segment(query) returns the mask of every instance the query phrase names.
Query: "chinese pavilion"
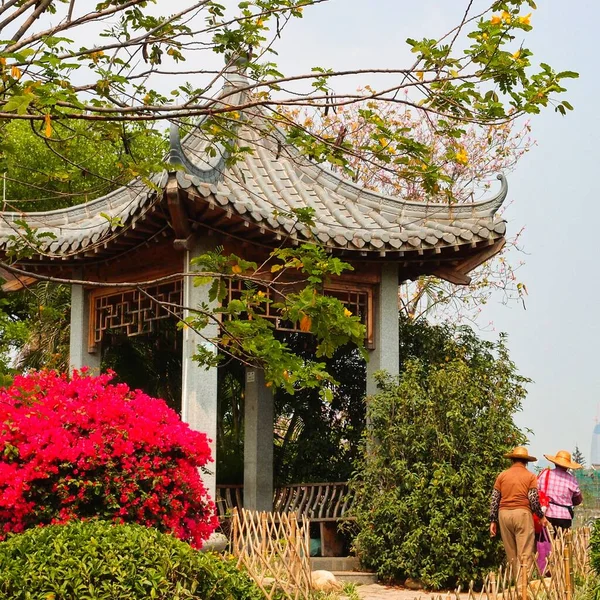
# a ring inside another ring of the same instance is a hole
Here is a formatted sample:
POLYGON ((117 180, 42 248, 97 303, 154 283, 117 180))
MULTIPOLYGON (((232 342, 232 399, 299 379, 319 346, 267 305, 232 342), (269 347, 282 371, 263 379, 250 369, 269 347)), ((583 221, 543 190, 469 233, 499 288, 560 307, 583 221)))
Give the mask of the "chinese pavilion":
MULTIPOLYGON (((21 260, 16 266, 32 274, 47 274, 72 280, 70 367, 100 368, 100 351, 106 331, 119 330, 131 336, 150 331, 157 321, 170 315, 149 297, 176 307, 177 316, 184 317, 188 309, 207 301, 207 286, 193 286, 189 260, 218 245, 252 260, 263 258, 276 246, 306 242, 312 234, 289 214, 292 209, 312 207, 316 223, 312 233, 330 252, 353 265, 354 271, 338 277, 326 288, 362 317, 367 329, 366 347, 369 351, 367 393, 375 392, 372 374, 382 368, 395 375, 399 370, 398 283, 427 273, 457 284, 468 284, 470 271, 500 251, 505 242, 505 222, 495 215, 507 194, 507 183, 500 175, 500 193, 486 201, 456 205, 414 202, 377 193, 349 182, 299 153, 277 129, 252 126, 267 116, 264 108, 245 110, 239 124, 239 137, 250 150, 237 161, 226 161, 226 151, 210 152, 205 136, 198 127, 180 141, 178 128, 172 126, 169 159, 174 168, 155 176, 150 186, 139 179, 94 201, 64 209, 33 213, 0 212, 0 260, 20 230, 19 220, 25 220, 31 228, 54 234, 37 247, 35 255, 21 260), (99 282, 106 286, 89 287, 84 282, 99 282)), ((244 506, 270 511, 273 495, 273 393, 265 386, 261 370, 246 368, 245 405, 244 506)), ((192 358, 201 339, 189 328, 183 332, 182 419, 215 440, 217 423, 217 369, 198 368, 192 358)), ((236 108, 247 98, 248 80, 240 72, 230 72, 215 105, 236 108)), ((4 272, 6 290, 32 282, 4 272)), ((215 473, 204 476, 208 490, 215 497, 215 473)))

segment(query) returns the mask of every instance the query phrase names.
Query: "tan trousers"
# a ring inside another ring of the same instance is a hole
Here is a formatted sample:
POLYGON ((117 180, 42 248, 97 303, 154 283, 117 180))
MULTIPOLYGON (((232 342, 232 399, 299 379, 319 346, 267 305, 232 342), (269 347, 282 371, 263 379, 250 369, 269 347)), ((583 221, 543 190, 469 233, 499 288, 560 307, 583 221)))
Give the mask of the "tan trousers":
POLYGON ((533 519, 532 513, 526 509, 518 509, 508 510, 504 509, 499 511, 499 522, 500 532, 504 547, 507 555, 508 563, 512 570, 513 576, 517 575, 518 569, 522 560, 529 566, 535 554, 535 537, 533 519))

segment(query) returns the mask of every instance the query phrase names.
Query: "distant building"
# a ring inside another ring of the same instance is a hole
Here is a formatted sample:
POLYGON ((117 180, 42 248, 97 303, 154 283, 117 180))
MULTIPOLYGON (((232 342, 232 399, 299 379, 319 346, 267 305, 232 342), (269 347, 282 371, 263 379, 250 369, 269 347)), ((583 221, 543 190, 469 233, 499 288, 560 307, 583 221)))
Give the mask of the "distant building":
POLYGON ((593 469, 600 469, 600 423, 597 423, 593 430, 591 450, 590 459, 590 463, 593 469))

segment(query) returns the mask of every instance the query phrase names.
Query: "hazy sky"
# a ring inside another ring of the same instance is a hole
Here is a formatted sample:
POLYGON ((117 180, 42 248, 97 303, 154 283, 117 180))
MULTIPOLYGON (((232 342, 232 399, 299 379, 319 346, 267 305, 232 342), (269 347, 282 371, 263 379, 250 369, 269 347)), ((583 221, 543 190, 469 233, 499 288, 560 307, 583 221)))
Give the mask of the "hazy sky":
MULTIPOLYGON (((534 52, 534 57, 560 70, 577 70, 581 79, 569 81, 568 99, 576 110, 564 118, 552 110, 532 119, 533 135, 538 144, 520 163, 509 179, 511 205, 506 214, 510 233, 525 227, 523 238, 526 264, 519 273, 529 291, 526 308, 501 305, 498 300, 485 308, 481 320, 482 326, 493 320, 496 331, 507 331, 512 357, 522 373, 534 380, 517 423, 534 431, 529 448, 539 457, 563 448, 572 451, 577 443, 589 461, 591 436, 600 395, 600 366, 598 362, 597 283, 600 209, 595 200, 600 189, 598 92, 599 82, 596 54, 597 25, 600 20, 600 2, 589 0, 579 0, 570 3, 540 0, 532 18, 533 32, 525 37, 527 44, 534 52)), ((422 0, 409 2, 396 0, 333 0, 305 11, 305 18, 288 27, 279 46, 281 64, 286 73, 308 71, 314 64, 338 69, 365 67, 406 67, 412 58, 404 42, 407 37, 437 37, 459 21, 468 2, 461 0, 422 0)), ((342 87, 350 90, 367 81, 357 78, 342 87)))

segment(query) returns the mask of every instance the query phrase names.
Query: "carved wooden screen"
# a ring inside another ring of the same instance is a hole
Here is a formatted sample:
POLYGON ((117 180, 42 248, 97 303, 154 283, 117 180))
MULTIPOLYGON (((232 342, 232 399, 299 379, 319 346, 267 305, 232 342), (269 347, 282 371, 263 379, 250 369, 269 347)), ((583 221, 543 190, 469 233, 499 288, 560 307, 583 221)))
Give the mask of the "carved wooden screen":
POLYGON ((92 292, 90 300, 91 305, 90 334, 89 345, 91 350, 95 350, 101 342, 107 331, 124 333, 129 337, 146 334, 153 331, 157 322, 174 317, 181 318, 182 314, 182 305, 183 281, 179 279, 167 283, 147 287, 142 290, 137 288, 108 292, 104 291, 97 293, 92 292))
MULTIPOLYGON (((367 334, 365 340, 366 347, 370 349, 374 348, 373 324, 372 320, 373 310, 373 289, 372 285, 350 284, 331 284, 325 287, 325 294, 338 298, 354 315, 358 316, 367 329, 367 334)), ((274 322, 276 329, 282 331, 297 332, 301 331, 298 325, 282 319, 280 314, 269 302, 264 305, 265 312, 264 317, 274 322)), ((235 280, 229 282, 229 289, 228 300, 239 299, 246 283, 240 280, 235 280)), ((274 302, 280 302, 284 299, 270 288, 262 289, 270 300, 274 302)))
MULTIPOLYGON (((101 290, 90 293, 90 324, 89 345, 90 351, 96 351, 107 331, 123 333, 130 337, 149 333, 153 331, 157 322, 172 317, 181 318, 183 313, 183 281, 179 279, 170 282, 141 289, 137 288, 114 291, 101 290)), ((372 323, 373 307, 373 288, 369 285, 347 284, 330 285, 324 291, 329 295, 336 297, 355 315, 359 316, 367 331, 365 342, 367 348, 374 348, 372 323)), ((300 328, 296 324, 283 320, 278 311, 274 310, 270 304, 265 304, 265 317, 273 321, 277 329, 282 331, 299 332, 300 328)), ((228 300, 239 298, 245 284, 240 280, 230 281, 228 300)), ((265 288, 266 294, 272 294, 269 289, 265 288)), ((274 302, 282 299, 274 296, 274 302)))

